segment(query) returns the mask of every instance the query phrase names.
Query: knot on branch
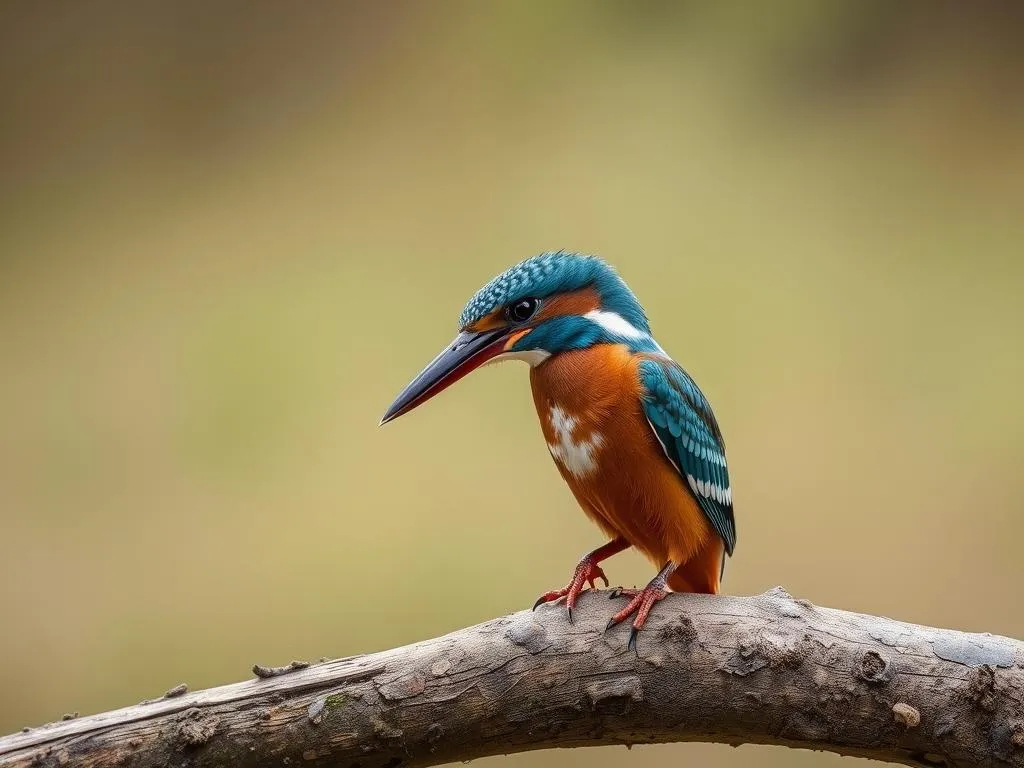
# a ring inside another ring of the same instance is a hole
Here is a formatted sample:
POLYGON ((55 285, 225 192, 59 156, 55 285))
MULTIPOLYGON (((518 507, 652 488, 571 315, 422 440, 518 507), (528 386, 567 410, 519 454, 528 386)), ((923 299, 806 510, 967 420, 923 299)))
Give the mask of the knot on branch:
POLYGON ((971 676, 968 688, 968 697, 978 708, 990 713, 995 712, 997 708, 995 668, 985 664, 975 670, 971 676))
POLYGON ((626 675, 620 677, 594 681, 587 684, 585 690, 591 709, 602 714, 621 715, 629 714, 633 709, 634 705, 643 701, 643 689, 641 679, 635 675, 626 675))
POLYGON ((549 646, 547 632, 543 625, 529 617, 524 620, 514 621, 510 627, 506 630, 505 635, 510 641, 516 645, 524 648, 532 654, 537 654, 549 646))
POLYGON ((894 676, 894 669, 892 663, 878 652, 874 650, 869 650, 862 655, 857 669, 857 675, 865 681, 871 684, 881 684, 889 681, 894 676))
POLYGON ((739 643, 736 652, 718 669, 735 676, 744 677, 765 668, 785 668, 794 669, 800 666, 812 651, 812 641, 807 633, 796 635, 790 632, 769 630, 765 629, 752 638, 746 638, 739 643))
POLYGON ((921 718, 920 713, 916 708, 904 702, 898 702, 891 707, 895 721, 908 729, 917 727, 920 723, 921 718))
POLYGON ((206 744, 212 737, 216 731, 218 724, 218 719, 197 708, 191 708, 181 715, 177 734, 183 746, 187 748, 195 748, 206 744))

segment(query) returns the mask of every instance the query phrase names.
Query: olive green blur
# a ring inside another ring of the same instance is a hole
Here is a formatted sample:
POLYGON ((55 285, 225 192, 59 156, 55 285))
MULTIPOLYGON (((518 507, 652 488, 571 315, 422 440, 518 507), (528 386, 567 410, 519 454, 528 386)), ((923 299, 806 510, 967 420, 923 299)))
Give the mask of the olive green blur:
MULTIPOLYGON (((251 664, 350 655, 413 642, 531 605, 538 594, 565 583, 579 555, 603 541, 577 507, 544 448, 522 364, 487 367, 384 429, 377 422, 398 391, 453 337, 464 301, 499 270, 544 249, 596 252, 615 264, 646 306, 659 342, 691 372, 712 401, 727 440, 739 539, 723 585, 730 594, 754 594, 776 585, 821 604, 963 629, 1024 636, 1021 562, 1024 438, 1024 56, 1024 15, 1014 3, 840 2, 284 2, 8 2, 0 7, 0 732, 141 701, 184 681, 194 689, 247 678, 251 664)), ((483 763, 523 766, 841 766, 838 757, 775 748, 674 745, 518 755, 483 763)), ((605 565, 614 583, 646 583, 653 568, 630 552, 605 565)))

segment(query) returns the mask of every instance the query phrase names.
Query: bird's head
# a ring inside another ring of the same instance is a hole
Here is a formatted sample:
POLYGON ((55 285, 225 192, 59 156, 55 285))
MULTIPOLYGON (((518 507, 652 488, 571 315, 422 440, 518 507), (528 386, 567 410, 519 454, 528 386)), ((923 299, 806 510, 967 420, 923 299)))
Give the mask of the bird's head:
POLYGON ((460 316, 460 331, 452 342, 401 392, 382 419, 382 425, 411 410, 482 365, 504 359, 521 359, 534 366, 543 364, 550 356, 603 343, 625 343, 637 351, 659 352, 642 307, 625 283, 611 267, 597 257, 559 251, 543 253, 517 264, 491 280, 470 299, 460 316))

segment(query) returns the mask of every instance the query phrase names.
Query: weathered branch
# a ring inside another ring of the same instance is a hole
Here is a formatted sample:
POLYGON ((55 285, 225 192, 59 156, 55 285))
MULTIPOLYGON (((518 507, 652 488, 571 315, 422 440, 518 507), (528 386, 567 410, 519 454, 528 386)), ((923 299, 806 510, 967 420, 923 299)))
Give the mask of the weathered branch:
POLYGON ((571 626, 561 605, 522 612, 414 645, 370 655, 262 671, 263 677, 242 683, 155 700, 116 711, 60 722, 0 739, 0 765, 5 766, 337 766, 367 768, 426 766, 502 753, 556 747, 686 741, 778 744, 919 765, 977 766, 1024 765, 1024 644, 1007 638, 942 630, 813 606, 779 590, 749 598, 673 595, 658 605, 640 639, 638 654, 626 650, 626 627, 602 633, 610 608, 607 591, 584 594, 571 626))

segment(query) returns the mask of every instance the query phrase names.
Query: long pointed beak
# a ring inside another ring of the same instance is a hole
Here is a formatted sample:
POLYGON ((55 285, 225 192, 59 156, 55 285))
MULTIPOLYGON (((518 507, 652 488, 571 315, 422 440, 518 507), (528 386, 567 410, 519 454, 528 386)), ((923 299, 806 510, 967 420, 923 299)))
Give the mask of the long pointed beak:
POLYGON ((405 387, 385 413, 380 423, 382 425, 408 412, 437 394, 502 352, 508 328, 477 332, 460 332, 452 342, 405 387))

